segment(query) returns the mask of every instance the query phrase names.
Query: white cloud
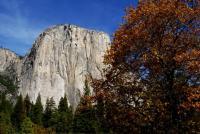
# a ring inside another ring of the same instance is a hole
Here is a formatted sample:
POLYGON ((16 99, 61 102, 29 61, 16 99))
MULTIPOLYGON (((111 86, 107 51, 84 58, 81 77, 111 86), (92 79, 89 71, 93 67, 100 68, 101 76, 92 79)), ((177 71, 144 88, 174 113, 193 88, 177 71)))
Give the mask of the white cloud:
POLYGON ((37 36, 41 31, 41 28, 39 28, 35 26, 33 26, 29 19, 22 15, 21 11, 20 10, 20 1, 12 0, 2 0, 1 3, 1 4, 6 10, 6 12, 4 12, 0 13, 0 36, 3 36, 12 39, 16 39, 21 42, 25 44, 31 44, 32 42, 37 36))

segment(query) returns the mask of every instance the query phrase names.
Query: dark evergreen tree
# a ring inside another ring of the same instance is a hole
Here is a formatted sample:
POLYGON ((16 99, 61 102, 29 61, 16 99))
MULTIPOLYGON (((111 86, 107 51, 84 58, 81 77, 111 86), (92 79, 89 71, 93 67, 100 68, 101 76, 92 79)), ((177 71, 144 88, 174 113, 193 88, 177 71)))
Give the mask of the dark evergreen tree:
POLYGON ((30 117, 31 111, 31 105, 32 105, 29 97, 28 94, 27 94, 24 100, 25 110, 27 118, 28 117, 30 117))
POLYGON ((12 104, 9 100, 6 99, 6 94, 5 93, 1 93, 0 96, 0 112, 6 113, 10 115, 13 109, 12 104))
POLYGON ((44 114, 43 117, 43 123, 44 127, 48 128, 49 127, 55 128, 55 125, 57 121, 57 117, 58 115, 57 110, 55 105, 55 101, 54 101, 53 97, 49 98, 51 99, 47 98, 44 114))
POLYGON ((68 103, 67 98, 65 93, 64 97, 65 98, 61 97, 58 107, 58 111, 61 112, 68 112, 69 108, 68 110, 68 103))
POLYGON ((56 131, 59 133, 68 133, 70 131, 73 118, 72 108, 69 108, 68 105, 66 94, 65 95, 63 99, 63 96, 60 100, 58 108, 58 118, 56 127, 56 131))
POLYGON ((95 110, 92 104, 92 97, 90 95, 90 91, 87 79, 85 82, 84 95, 81 99, 80 103, 77 108, 73 122, 72 128, 74 133, 95 133, 99 131, 99 124, 96 118, 95 114, 95 110))
POLYGON ((62 113, 59 113, 57 121, 56 130, 58 133, 69 133, 71 129, 73 119, 73 115, 72 112, 67 112, 69 113, 64 112, 60 112, 62 113))
POLYGON ((50 101, 49 98, 47 98, 44 112, 42 122, 43 120, 43 125, 46 129, 49 125, 48 122, 50 118, 51 114, 50 106, 49 105, 50 101))
POLYGON ((85 81, 84 94, 86 96, 90 96, 91 94, 91 92, 89 86, 88 79, 86 77, 85 81))
POLYGON ((40 125, 42 125, 42 121, 43 111, 43 107, 41 102, 41 98, 40 94, 39 94, 36 101, 35 105, 34 105, 32 110, 31 113, 31 118, 34 123, 40 125))
POLYGON ((75 133, 96 133, 97 130, 98 132, 98 125, 96 120, 95 115, 94 109, 90 108, 89 108, 82 110, 78 109, 78 111, 76 111, 75 116, 73 122, 73 126, 72 126, 74 134, 75 133))
POLYGON ((31 108, 29 116, 32 122, 33 122, 34 109, 34 105, 35 106, 33 102, 31 102, 31 108))
POLYGON ((18 132, 20 128, 20 126, 26 116, 25 112, 25 108, 23 98, 21 94, 20 95, 17 99, 16 106, 15 104, 14 110, 12 114, 11 121, 12 119, 12 123, 16 128, 18 132))

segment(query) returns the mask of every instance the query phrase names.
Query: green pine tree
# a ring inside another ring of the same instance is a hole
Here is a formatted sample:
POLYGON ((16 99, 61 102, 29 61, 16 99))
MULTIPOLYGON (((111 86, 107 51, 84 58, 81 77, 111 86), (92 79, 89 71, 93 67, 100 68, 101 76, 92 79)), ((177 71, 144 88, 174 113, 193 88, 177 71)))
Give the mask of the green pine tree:
POLYGON ((77 110, 76 110, 73 122, 73 126, 72 126, 74 134, 75 133, 96 133, 98 130, 98 123, 95 116, 95 112, 93 107, 86 107, 88 108, 84 107, 83 110, 81 107, 83 106, 79 105, 77 110))
POLYGON ((25 112, 25 108, 23 98, 21 94, 20 95, 17 100, 16 104, 14 108, 14 110, 12 114, 12 117, 11 117, 13 125, 16 127, 17 131, 19 131, 20 127, 21 124, 26 116, 25 112))
POLYGON ((24 102, 26 114, 27 117, 30 117, 31 111, 31 102, 29 97, 28 94, 27 94, 24 100, 24 102))
POLYGON ((21 125, 21 134, 34 134, 34 131, 33 124, 30 118, 28 117, 26 117, 23 121, 21 125))
POLYGON ((69 131, 70 131, 73 118, 72 108, 70 108, 68 107, 68 103, 67 98, 65 93, 64 99, 63 96, 60 100, 58 108, 58 118, 56 128, 57 133, 69 133, 69 131))
POLYGON ((68 103, 67 98, 65 93, 64 97, 65 98, 61 97, 58 107, 58 111, 61 112, 68 112, 68 103))
POLYGON ((34 123, 40 125, 42 125, 42 121, 43 111, 43 107, 41 102, 41 98, 40 93, 37 98, 36 102, 31 111, 31 119, 33 122, 34 123))
POLYGON ((49 98, 51 99, 47 98, 44 114, 43 117, 43 123, 44 127, 48 128, 49 127, 56 128, 56 126, 55 126, 57 121, 58 113, 56 107, 55 102, 53 98, 54 97, 49 98))
POLYGON ((87 78, 85 80, 84 95, 86 96, 90 96, 91 95, 91 91, 89 87, 89 84, 87 78))
POLYGON ((87 79, 86 78, 84 92, 84 96, 82 97, 81 98, 80 102, 76 110, 73 122, 73 124, 72 128, 74 133, 94 133, 98 132, 99 126, 98 122, 95 115, 95 110, 92 104, 90 97, 90 91, 87 79))

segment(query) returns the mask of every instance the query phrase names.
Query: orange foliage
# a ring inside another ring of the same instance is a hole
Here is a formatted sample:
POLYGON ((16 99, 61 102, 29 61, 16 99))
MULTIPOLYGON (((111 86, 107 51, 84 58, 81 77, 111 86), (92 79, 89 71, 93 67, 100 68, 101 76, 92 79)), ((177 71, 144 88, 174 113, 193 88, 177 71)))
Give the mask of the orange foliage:
POLYGON ((190 1, 172 0, 144 0, 138 5, 137 9, 131 8, 128 9, 124 18, 124 22, 115 33, 111 47, 106 53, 104 63, 110 66, 105 70, 106 76, 105 80, 93 80, 93 86, 96 92, 97 103, 99 98, 104 100, 106 111, 105 116, 114 129, 119 128, 119 130, 126 130, 125 132, 133 131, 140 132, 140 128, 146 128, 157 123, 157 128, 162 127, 163 123, 170 129, 174 131, 179 119, 180 108, 186 110, 195 109, 195 111, 199 111, 200 101, 200 93, 199 89, 200 81, 200 28, 200 13, 199 0, 193 5, 187 3, 190 1))

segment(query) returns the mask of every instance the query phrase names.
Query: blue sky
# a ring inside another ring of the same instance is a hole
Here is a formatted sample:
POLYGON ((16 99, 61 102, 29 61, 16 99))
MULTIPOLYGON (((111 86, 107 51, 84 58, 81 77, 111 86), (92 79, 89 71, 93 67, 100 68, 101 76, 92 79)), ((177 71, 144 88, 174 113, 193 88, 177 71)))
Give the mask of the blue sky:
POLYGON ((0 0, 0 46, 10 49, 21 55, 24 55, 31 48, 32 44, 38 35, 43 31, 50 26, 58 24, 74 24, 83 27, 100 31, 108 32, 111 36, 117 28, 121 23, 125 8, 131 5, 136 7, 137 3, 137 0, 0 0))

